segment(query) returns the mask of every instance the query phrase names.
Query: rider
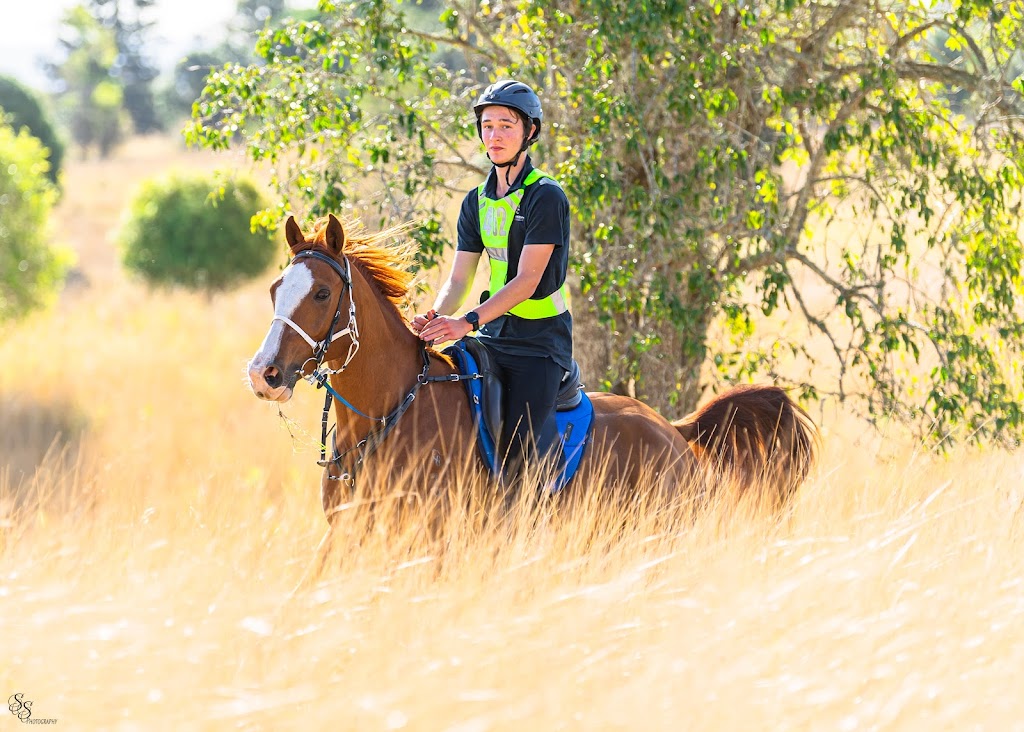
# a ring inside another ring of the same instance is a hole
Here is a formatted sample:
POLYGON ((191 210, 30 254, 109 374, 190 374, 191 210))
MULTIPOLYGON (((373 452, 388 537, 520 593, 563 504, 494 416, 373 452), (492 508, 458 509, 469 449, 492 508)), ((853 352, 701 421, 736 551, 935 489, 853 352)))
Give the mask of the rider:
MULTIPOLYGON (((458 245, 452 268, 429 313, 415 316, 412 326, 423 340, 441 342, 460 339, 477 329, 503 372, 505 423, 500 446, 509 459, 512 474, 531 456, 531 433, 540 457, 549 455, 558 440, 555 405, 561 379, 572 363, 572 320, 566 283, 570 228, 569 204, 565 193, 551 177, 534 168, 526 149, 538 139, 544 115, 537 94, 524 83, 505 79, 489 86, 474 104, 478 133, 493 166, 484 182, 467 193, 458 220, 458 245), (488 253, 490 269, 490 290, 477 308, 458 318, 449 317, 462 306, 471 288, 480 254, 488 253)), ((554 460, 561 460, 561 451, 555 451, 554 460)))

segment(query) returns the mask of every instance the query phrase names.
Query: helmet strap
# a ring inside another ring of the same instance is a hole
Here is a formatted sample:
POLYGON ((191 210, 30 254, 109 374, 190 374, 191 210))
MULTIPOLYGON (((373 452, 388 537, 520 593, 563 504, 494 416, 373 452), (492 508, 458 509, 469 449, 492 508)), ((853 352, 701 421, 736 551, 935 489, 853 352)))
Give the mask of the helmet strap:
MULTIPOLYGON (((495 163, 492 161, 493 166, 498 169, 505 168, 506 187, 511 187, 511 182, 510 177, 511 171, 517 164, 522 154, 523 150, 519 150, 514 158, 507 162, 503 163, 495 163)), ((490 160, 489 155, 488 158, 490 160)))

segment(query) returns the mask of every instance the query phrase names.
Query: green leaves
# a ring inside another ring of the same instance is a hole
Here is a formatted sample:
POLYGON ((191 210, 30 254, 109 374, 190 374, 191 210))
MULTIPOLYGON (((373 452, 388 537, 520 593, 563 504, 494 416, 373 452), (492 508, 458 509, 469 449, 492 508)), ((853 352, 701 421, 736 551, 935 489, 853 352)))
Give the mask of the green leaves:
MULTIPOLYGON (((464 153, 463 142, 476 130, 464 121, 465 110, 452 92, 459 75, 434 59, 438 48, 430 33, 416 29, 396 3, 381 2, 322 5, 320 18, 307 22, 288 21, 279 30, 264 32, 256 48, 266 65, 228 68, 211 75, 186 136, 191 143, 217 148, 230 146, 243 136, 251 159, 275 165, 275 182, 283 198, 277 213, 296 212, 310 216, 346 212, 364 217, 376 207, 379 226, 405 220, 441 221, 445 187, 454 179, 479 169, 464 153), (375 202, 353 211, 355 200, 375 202)), ((437 229, 424 238, 423 262, 433 262, 450 238, 437 229)))
POLYGON ((70 252, 52 245, 49 227, 49 214, 56 200, 56 190, 47 178, 48 166, 46 148, 24 128, 17 134, 8 125, 0 124, 0 322, 21 317, 53 300, 72 261, 70 252))

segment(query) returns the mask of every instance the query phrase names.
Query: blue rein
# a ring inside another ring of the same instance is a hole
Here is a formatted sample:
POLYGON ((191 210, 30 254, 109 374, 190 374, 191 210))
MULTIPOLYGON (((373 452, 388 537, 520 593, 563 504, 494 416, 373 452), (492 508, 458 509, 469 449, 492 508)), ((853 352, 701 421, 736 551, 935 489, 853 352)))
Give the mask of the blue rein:
POLYGON ((387 416, 374 417, 360 410, 353 405, 331 386, 327 375, 317 369, 313 375, 317 382, 317 388, 324 388, 330 396, 342 403, 350 410, 358 415, 376 422, 385 423, 387 416))

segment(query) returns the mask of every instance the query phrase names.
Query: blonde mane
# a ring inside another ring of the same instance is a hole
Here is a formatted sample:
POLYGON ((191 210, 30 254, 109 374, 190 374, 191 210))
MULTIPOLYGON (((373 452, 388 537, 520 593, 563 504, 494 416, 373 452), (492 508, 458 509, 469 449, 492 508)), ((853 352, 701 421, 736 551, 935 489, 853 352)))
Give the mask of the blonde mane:
MULTIPOLYGON (((410 303, 410 292, 416 276, 410 269, 418 250, 416 243, 403 235, 416 224, 408 223, 392 227, 377 233, 368 233, 359 220, 344 220, 345 240, 343 253, 378 289, 394 307, 396 315, 405 322, 401 314, 402 309, 410 303)), ((317 220, 307 243, 318 248, 331 255, 326 243, 327 216, 317 220)), ((453 360, 432 346, 428 346, 428 351, 448 366, 454 368, 453 360)))
MULTIPOLYGON (((410 269, 417 249, 415 244, 404 237, 399 238, 414 226, 410 222, 375 233, 367 232, 360 221, 343 221, 345 236, 344 252, 369 280, 374 282, 385 297, 399 309, 406 304, 415 275, 410 269)), ((324 216, 315 222, 313 231, 308 240, 312 244, 326 249, 326 231, 328 219, 324 216)))

